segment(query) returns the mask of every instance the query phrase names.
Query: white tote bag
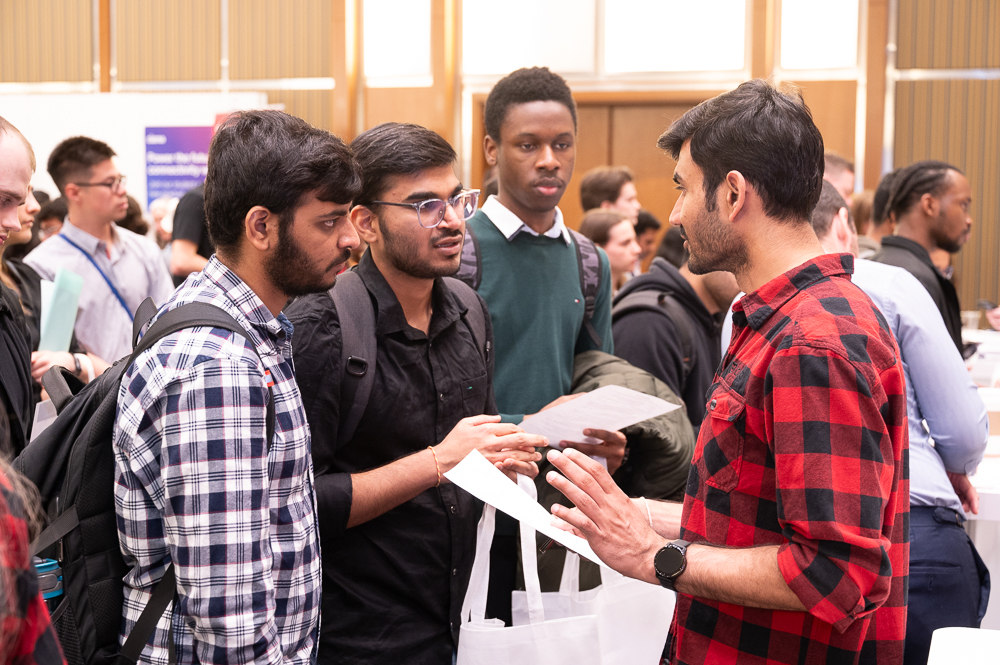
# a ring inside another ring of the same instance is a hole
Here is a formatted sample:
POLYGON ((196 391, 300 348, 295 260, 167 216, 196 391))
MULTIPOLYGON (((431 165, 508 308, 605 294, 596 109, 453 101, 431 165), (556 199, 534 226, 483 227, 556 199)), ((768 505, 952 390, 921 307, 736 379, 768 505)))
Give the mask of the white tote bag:
MULTIPOLYGON (((624 577, 602 566, 602 586, 582 593, 578 589, 579 555, 568 553, 560 592, 541 594, 538 578, 534 529, 521 524, 521 545, 526 590, 514 594, 514 626, 506 628, 500 620, 485 620, 486 595, 488 586, 489 550, 492 543, 495 509, 487 504, 479 528, 476 556, 463 609, 457 665, 528 665, 534 663, 541 665, 653 665, 659 662, 673 613, 674 595, 666 589, 624 577)), ((536 489, 530 479, 519 476, 519 486, 534 498, 536 489)))

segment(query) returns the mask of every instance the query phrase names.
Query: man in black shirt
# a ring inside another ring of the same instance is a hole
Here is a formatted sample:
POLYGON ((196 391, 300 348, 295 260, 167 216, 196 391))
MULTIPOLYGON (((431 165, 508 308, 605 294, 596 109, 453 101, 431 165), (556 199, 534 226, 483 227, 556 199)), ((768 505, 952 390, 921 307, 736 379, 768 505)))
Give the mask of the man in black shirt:
POLYGON ((887 236, 882 239, 881 250, 873 256, 872 260, 906 269, 918 279, 932 297, 958 350, 965 355, 961 334, 961 310, 955 287, 935 266, 931 259, 931 252, 939 249, 951 253, 958 252, 970 236, 972 221, 970 211, 972 198, 970 185, 964 174, 951 164, 934 161, 921 161, 899 170, 894 174, 886 210, 886 216, 896 216, 896 231, 894 236, 887 236))
POLYGON ((185 194, 180 200, 174 213, 170 261, 170 270, 176 286, 183 282, 190 273, 202 271, 215 250, 207 230, 204 206, 204 185, 200 185, 185 194))
POLYGON ((441 476, 475 448, 504 471, 537 474, 535 446, 544 445, 544 439, 499 422, 496 409, 493 391, 492 333, 485 303, 471 291, 467 293, 482 311, 471 312, 455 290, 466 286, 442 279, 458 270, 467 217, 475 211, 476 193, 465 191, 454 173, 455 152, 440 136, 422 127, 389 123, 362 133, 352 145, 364 173, 363 189, 350 216, 369 247, 356 269, 375 314, 376 360, 370 398, 349 440, 338 442, 339 429, 347 420, 341 349, 347 336, 340 322, 359 313, 338 311, 330 294, 307 295, 284 310, 295 327, 294 362, 311 430, 324 574, 321 642, 318 657, 321 663, 450 663, 456 650, 460 615, 474 556, 478 512, 472 497, 441 476), (484 339, 477 339, 472 319, 484 321, 484 339))

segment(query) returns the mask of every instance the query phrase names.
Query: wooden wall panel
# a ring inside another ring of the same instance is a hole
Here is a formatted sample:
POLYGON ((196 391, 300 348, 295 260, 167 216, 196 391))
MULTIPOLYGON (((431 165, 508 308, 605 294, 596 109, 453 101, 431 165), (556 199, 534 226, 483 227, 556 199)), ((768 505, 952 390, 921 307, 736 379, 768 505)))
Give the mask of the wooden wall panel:
POLYGON ((426 87, 392 88, 367 88, 363 89, 364 101, 364 128, 368 129, 384 122, 409 122, 432 129, 454 144, 455 140, 454 114, 455 106, 453 81, 455 50, 446 47, 446 35, 452 33, 446 23, 454 19, 454 0, 431 0, 431 54, 433 85, 426 87))
POLYGON ((978 298, 1000 300, 1000 168, 997 158, 1000 153, 1000 81, 943 81, 899 82, 897 86, 897 106, 894 162, 898 168, 923 159, 942 160, 955 165, 967 175, 973 191, 973 227, 970 239, 960 252, 953 256, 956 286, 964 309, 974 309, 978 298))
POLYGON ((678 195, 672 179, 675 162, 670 156, 656 146, 656 142, 672 122, 689 110, 694 104, 679 103, 643 106, 617 106, 613 108, 612 163, 627 165, 632 169, 640 202, 663 223, 665 231, 669 216, 678 195))
POLYGON ((579 105, 577 111, 578 128, 576 146, 576 155, 574 171, 560 202, 560 208, 564 215, 564 220, 570 228, 578 229, 584 213, 580 198, 580 182, 584 174, 594 167, 612 164, 611 155, 611 108, 607 105, 579 105))
MULTIPOLYGON (((332 121, 332 96, 329 91, 321 90, 287 91, 267 91, 269 103, 274 104, 279 103, 284 104, 284 109, 287 113, 299 117, 315 126, 333 132, 332 121)), ((349 137, 342 137, 347 141, 349 137)))
POLYGON ((899 0, 898 69, 924 68, 995 68, 1000 66, 1000 5, 996 0, 899 0))
POLYGON ((131 0, 116 3, 116 21, 117 79, 123 81, 209 80, 221 78, 221 13, 219 0, 131 0))
POLYGON ((0 82, 34 82, 57 81, 79 82, 93 80, 93 41, 92 3, 88 0, 3 0, 0 4, 0 82))
POLYGON ((825 149, 837 152, 853 161, 855 150, 855 128, 857 85, 856 81, 806 81, 796 83, 801 89, 803 98, 810 109, 815 123, 823 136, 825 149))
POLYGON ((230 29, 230 78, 235 79, 267 79, 287 77, 331 77, 331 60, 330 55, 333 20, 333 3, 327 0, 229 0, 230 29))

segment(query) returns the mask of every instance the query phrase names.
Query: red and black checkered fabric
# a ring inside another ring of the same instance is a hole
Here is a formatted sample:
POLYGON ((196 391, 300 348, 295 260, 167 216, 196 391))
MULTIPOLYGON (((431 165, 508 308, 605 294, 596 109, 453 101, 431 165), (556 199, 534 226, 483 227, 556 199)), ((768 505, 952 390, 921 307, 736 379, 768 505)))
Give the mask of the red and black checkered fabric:
POLYGON ((692 461, 682 516, 682 539, 731 547, 779 545, 778 563, 782 576, 809 612, 772 611, 728 604, 679 594, 672 634, 673 663, 901 663, 906 622, 909 496, 905 383, 898 348, 886 322, 869 298, 850 282, 852 255, 822 255, 772 280, 734 306, 733 340, 708 394, 708 407, 692 461))
POLYGON ((51 624, 48 611, 39 588, 37 573, 31 561, 28 527, 24 517, 25 513, 19 496, 13 492, 11 484, 0 467, 0 601, 4 606, 0 611, 0 662, 16 665, 65 665, 65 661, 51 624))

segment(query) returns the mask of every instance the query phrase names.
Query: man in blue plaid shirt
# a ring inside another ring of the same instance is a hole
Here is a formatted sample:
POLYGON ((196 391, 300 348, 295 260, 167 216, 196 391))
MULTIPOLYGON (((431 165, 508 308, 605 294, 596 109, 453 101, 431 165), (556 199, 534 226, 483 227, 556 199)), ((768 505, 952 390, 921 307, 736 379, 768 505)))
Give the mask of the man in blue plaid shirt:
POLYGON ((320 606, 321 572, 309 428, 292 367, 291 324, 281 311, 290 297, 330 289, 359 239, 346 214, 361 185, 360 170, 348 146, 334 136, 276 110, 236 113, 219 129, 210 149, 205 195, 208 229, 217 251, 203 271, 189 276, 157 315, 192 301, 219 305, 249 332, 249 338, 212 327, 191 328, 169 335, 140 356, 126 372, 120 388, 114 446, 117 465, 115 490, 121 548, 132 570, 126 575, 121 641, 128 635, 169 563, 176 571, 176 601, 160 620, 141 657, 143 663, 168 663, 168 641, 173 638, 178 663, 307 663, 315 661, 320 606), (266 441, 268 387, 272 390, 276 417, 274 439, 266 441))

